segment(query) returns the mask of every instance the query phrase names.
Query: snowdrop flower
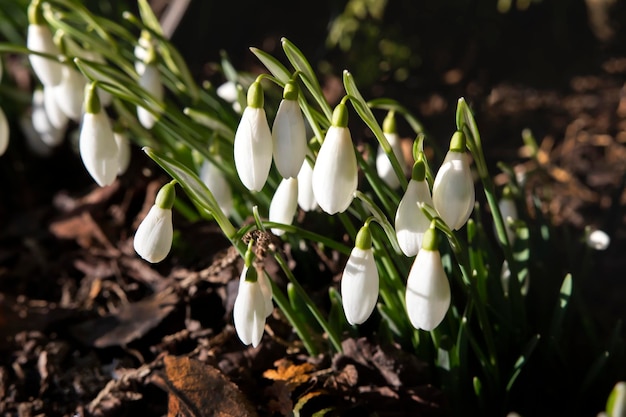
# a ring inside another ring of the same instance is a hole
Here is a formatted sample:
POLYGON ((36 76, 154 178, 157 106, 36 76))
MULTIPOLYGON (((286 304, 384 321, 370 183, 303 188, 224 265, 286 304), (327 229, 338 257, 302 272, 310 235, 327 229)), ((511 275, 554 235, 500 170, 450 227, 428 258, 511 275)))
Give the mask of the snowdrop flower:
POLYGON ((406 256, 411 257, 416 255, 421 247, 424 233, 429 229, 430 221, 422 211, 419 204, 433 205, 428 184, 425 178, 425 165, 421 157, 414 165, 412 177, 408 184, 407 188, 403 197, 399 204, 395 218, 395 225, 396 233, 399 245, 402 251, 406 256))
POLYGON ((250 244, 246 256, 245 265, 240 278, 240 283, 238 293, 234 304, 233 313, 234 324, 239 338, 245 344, 257 347, 261 340, 263 335, 266 317, 271 313, 270 307, 271 303, 271 294, 268 305, 267 291, 263 289, 264 284, 271 289, 268 282, 261 284, 263 274, 259 274, 255 268, 251 266, 251 246, 250 244))
POLYGON ((343 273, 341 281, 341 293, 344 312, 347 320, 351 325, 360 324, 366 321, 372 313, 378 299, 379 285, 379 276, 373 255, 371 234, 369 230, 369 226, 366 224, 361 229, 357 235, 354 248, 352 250, 343 273))
POLYGON ((8 146, 9 140, 9 135, 10 131, 9 128, 8 120, 4 111, 0 106, 0 156, 5 153, 8 146))
POLYGON ((586 244, 591 248, 597 250, 606 250, 610 244, 610 238, 607 233, 601 230, 595 230, 591 232, 587 232, 586 237, 586 244))
POLYGON ((618 381, 612 390, 607 401, 606 408, 606 414, 610 417, 626 417, 626 382, 622 381, 618 381))
POLYGON ((299 172, 307 152, 306 130, 302 113, 298 103, 298 88, 296 82, 290 81, 285 84, 283 99, 280 103, 274 122, 272 130, 273 148, 273 156, 276 167, 281 175, 285 178, 296 177, 299 172))
POLYGON ((60 130, 64 130, 68 123, 68 118, 58 105, 56 95, 57 89, 53 86, 44 86, 43 93, 43 104, 49 121, 56 129, 60 130))
MULTIPOLYGON (((163 101, 164 89, 161 79, 161 75, 156 65, 156 55, 153 47, 149 47, 144 63, 143 71, 139 75, 139 85, 158 102, 163 101)), ((145 107, 139 105, 137 108, 137 117, 143 127, 150 130, 154 125, 157 119, 157 117, 149 110, 145 107)))
POLYGON ((238 100, 239 98, 239 93, 238 89, 237 84, 231 81, 227 81, 220 85, 216 90, 216 94, 221 98, 227 102, 232 104, 233 109, 238 113, 242 112, 241 111, 241 106, 238 100))
POLYGON ((335 109, 333 113, 332 124, 328 130, 320 150, 313 170, 312 181, 314 196, 322 210, 331 215, 340 212, 344 212, 352 202, 358 183, 357 161, 350 132, 347 126, 348 120, 347 108, 342 101, 335 109))
POLYGON ((173 236, 172 211, 172 207, 175 199, 175 187, 176 181, 174 180, 162 187, 156 196, 155 203, 151 208, 148 213, 139 226, 134 237, 134 250, 145 260, 152 263, 156 263, 162 261, 168 254, 171 248, 173 236))
POLYGON ((314 211, 317 206, 317 202, 314 195, 312 185, 312 179, 313 169, 310 163, 305 158, 299 172, 297 177, 298 183, 298 204, 303 211, 314 211))
POLYGON ((264 101, 263 90, 259 81, 255 81, 249 88, 247 98, 247 106, 244 110, 241 120, 235 134, 234 145, 234 159, 237 172, 244 186, 252 191, 261 191, 268 177, 272 159, 272 137, 263 107, 264 101))
MULTIPOLYGON (((297 209, 298 185, 298 180, 295 178, 283 178, 283 179, 276 190, 271 202, 269 210, 269 220, 273 222, 291 225, 297 209)), ((280 236, 285 233, 283 229, 273 228, 271 230, 275 235, 280 236)))
POLYGON ((86 109, 81 124, 79 143, 79 149, 82 160, 88 172, 100 186, 106 186, 112 184, 116 177, 119 170, 118 147, 116 142, 111 124, 108 117, 101 107, 99 101, 96 91, 96 83, 92 83, 87 89, 86 96, 86 109))
POLYGON ((208 160, 204 160, 200 172, 200 178, 211 192, 215 198, 222 212, 228 217, 231 213, 233 209, 233 200, 231 187, 221 171, 214 163, 207 159, 208 160))
POLYGON ((57 85, 53 87, 58 107, 69 119, 76 121, 80 120, 83 111, 84 93, 87 82, 86 78, 69 64, 63 66, 61 73, 61 82, 57 85))
POLYGON ((44 100, 44 92, 40 89, 38 89, 33 92, 33 99, 31 116, 33 127, 36 132, 40 137, 40 138, 47 146, 52 147, 57 146, 63 141, 65 130, 57 128, 52 124, 45 109, 44 100))
MULTIPOLYGON (((400 138, 397 132, 394 111, 389 111, 383 122, 383 132, 392 150, 400 165, 403 169, 406 165, 402 149, 400 138)), ((378 176, 390 187, 394 189, 398 188, 400 185, 400 181, 395 172, 388 156, 380 145, 378 148, 376 160, 376 165, 378 176)))
POLYGON ((119 164, 117 175, 120 176, 124 174, 128 168, 130 163, 131 155, 131 149, 130 142, 127 136, 123 133, 114 129, 114 138, 118 148, 118 166, 119 164))
POLYGON ((437 327, 445 317, 451 301, 451 291, 447 276, 444 270, 438 248, 437 232, 432 222, 430 227, 424 235, 422 247, 415 259, 408 276, 406 294, 406 306, 411 324, 416 328, 430 331, 437 327))
MULTIPOLYGON (((28 15, 29 23, 27 37, 27 48, 34 51, 56 56, 60 54, 58 47, 54 44, 52 34, 46 25, 41 8, 41 4, 39 0, 33 0, 30 5, 28 11, 28 15)), ((59 84, 61 80, 62 65, 57 61, 33 54, 29 54, 29 60, 33 70, 44 86, 53 86, 59 84)))
POLYGON ((434 207, 447 225, 453 230, 458 230, 466 223, 474 207, 475 197, 474 185, 465 149, 466 143, 465 135, 460 131, 456 131, 452 137, 449 150, 435 178, 433 186, 433 199, 434 207))
POLYGON ((518 219, 518 214, 516 205, 513 197, 512 190, 507 185, 503 190, 502 198, 500 200, 498 204, 501 214, 505 224, 505 229, 507 236, 509 244, 512 246, 516 238, 516 233, 514 227, 511 223, 511 220, 515 220, 518 219))

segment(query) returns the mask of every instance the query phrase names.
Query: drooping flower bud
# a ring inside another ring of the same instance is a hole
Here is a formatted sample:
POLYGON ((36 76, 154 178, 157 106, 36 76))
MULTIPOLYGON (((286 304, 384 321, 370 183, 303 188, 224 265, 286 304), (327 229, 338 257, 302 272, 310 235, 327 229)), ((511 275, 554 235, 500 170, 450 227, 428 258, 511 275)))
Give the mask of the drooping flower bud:
POLYGON ((65 130, 69 119, 68 118, 58 105, 56 95, 57 90, 55 86, 44 86, 43 93, 44 98, 43 103, 48 119, 55 128, 59 130, 65 130))
POLYGON ((0 156, 5 153, 9 143, 9 134, 10 132, 9 127, 8 120, 4 111, 0 106, 0 156))
POLYGON ((368 225, 364 225, 357 235, 355 245, 351 252, 344 270, 341 281, 341 293, 344 312, 347 320, 351 325, 360 324, 366 321, 372 313, 378 299, 379 285, 379 276, 373 255, 371 235, 368 225))
POLYGON ((429 229, 430 221, 420 208, 420 204, 433 205, 428 184, 425 178, 425 166, 423 161, 419 159, 414 165, 412 177, 408 185, 404 195, 398 206, 395 218, 395 224, 396 234, 400 248, 405 255, 409 257, 415 256, 419 251, 422 245, 422 240, 424 233, 429 229))
MULTIPOLYGON (((143 71, 139 75, 139 86, 147 92, 158 102, 163 101, 164 89, 161 78, 161 75, 156 65, 157 62, 154 47, 150 46, 144 61, 143 71)), ((154 125, 158 117, 153 114, 153 113, 143 106, 137 106, 137 117, 143 127, 150 130, 154 125)))
MULTIPOLYGON (((405 167, 406 163, 402 149, 402 145, 396 127, 394 112, 390 110, 383 122, 383 132, 391 148, 401 167, 405 167)), ((394 189, 400 187, 400 182, 395 172, 388 156, 380 145, 378 148, 376 160, 376 165, 378 176, 390 187, 394 189)))
POLYGON ((155 203, 150 210, 137 229, 133 242, 135 251, 144 259, 149 262, 154 263, 162 261, 168 254, 171 248, 173 236, 172 209, 175 198, 175 180, 161 187, 156 197, 155 203))
MULTIPOLYGON (((27 48, 33 51, 44 53, 56 56, 60 54, 59 48, 54 44, 52 34, 46 23, 42 13, 40 0, 33 0, 30 5, 28 11, 28 15, 29 21, 27 37, 27 48)), ((57 61, 33 54, 29 54, 29 59, 32 68, 35 73, 44 86, 53 86, 61 83, 61 75, 62 65, 57 61)))
POLYGON ((265 184, 270 170, 272 158, 272 137, 263 106, 264 100, 262 86, 257 80, 250 87, 248 91, 248 101, 235 135, 234 144, 234 159, 237 172, 244 186, 253 191, 260 191, 265 184))
POLYGON ((44 105, 44 92, 40 89, 38 89, 33 92, 33 97, 31 117, 34 130, 39 134, 40 138, 47 146, 51 147, 58 146, 62 141, 64 137, 65 129, 57 129, 50 121, 44 105))
POLYGON ((115 140, 113 130, 109 119, 105 112, 101 108, 96 91, 96 84, 92 83, 87 89, 85 102, 86 108, 82 119, 79 140, 79 149, 82 160, 87 170, 94 179, 100 186, 104 186, 112 184, 116 177, 119 170, 118 146, 115 140))
MULTIPOLYGON (((291 225, 297 209, 298 185, 298 180, 295 178, 283 178, 276 191, 272 199, 269 210, 269 220, 273 222, 291 225)), ((280 236, 285 233, 283 229, 273 228, 271 230, 275 235, 280 236)))
POLYGON ((270 315, 273 309, 271 284, 263 274, 259 274, 257 270, 252 264, 253 255, 252 248, 252 241, 250 241, 245 257, 245 265, 241 274, 239 287, 233 310, 233 317, 236 331, 241 341, 245 344, 257 347, 261 340, 263 335, 266 318, 270 315))
POLYGON ((452 137, 449 150, 434 180, 432 197, 435 208, 446 224, 453 230, 458 230, 466 223, 473 210, 475 199, 474 185, 465 148, 466 141, 465 136, 461 131, 456 131, 452 137))
POLYGON ((358 183, 357 161, 350 132, 347 126, 348 116, 345 104, 341 103, 334 109, 332 125, 328 130, 314 166, 312 180, 314 196, 322 210, 331 215, 346 210, 352 202, 358 183))
POLYGON ((231 215, 233 208, 233 200, 231 188, 223 173, 214 163, 207 159, 203 163, 200 172, 200 178, 211 192, 215 198, 221 210, 227 217, 231 215))
POLYGON ((443 267, 438 247, 436 230, 433 223, 426 232, 423 239, 422 248, 418 253, 411 268, 407 281, 406 296, 406 307, 411 324, 416 328, 430 331, 437 327, 445 317, 451 301, 451 294, 449 281, 443 267))
POLYGON ((606 413, 608 417, 626 417, 626 382, 621 381, 616 383, 608 398, 606 406, 606 413))
POLYGON ((298 204, 303 211, 314 211, 317 206, 317 201, 316 201, 312 186, 312 180, 313 168, 305 158, 297 177, 298 181, 298 204))
POLYGON ((276 167, 283 178, 295 178, 298 174, 306 155, 307 149, 306 133, 303 115, 298 103, 298 88, 296 82, 290 81, 285 84, 283 99, 280 103, 274 122, 272 131, 273 145, 273 156, 276 167))

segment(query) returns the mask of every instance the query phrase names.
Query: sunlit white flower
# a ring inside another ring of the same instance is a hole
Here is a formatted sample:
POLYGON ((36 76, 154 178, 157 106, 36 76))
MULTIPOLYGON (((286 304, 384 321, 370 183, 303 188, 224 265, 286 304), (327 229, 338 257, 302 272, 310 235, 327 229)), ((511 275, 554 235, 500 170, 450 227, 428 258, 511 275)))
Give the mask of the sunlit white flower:
POLYGON ((31 117, 34 130, 39 134, 41 140, 47 145, 51 147, 58 146, 62 141, 64 137, 65 129, 58 129, 51 123, 45 108, 44 105, 44 92, 40 89, 36 89, 33 94, 33 99, 31 117))
POLYGON ((307 149, 306 131, 303 116, 297 100, 298 96, 298 89, 296 84, 290 81, 286 84, 284 92, 283 99, 280 103, 274 122, 272 130, 273 146, 273 156, 276 167, 281 175, 285 178, 296 177, 301 167, 306 155, 307 149))
POLYGON ((207 159, 203 163, 200 172, 200 178, 211 192, 215 198, 221 210, 226 216, 230 216, 233 209, 233 200, 231 188, 223 173, 214 163, 207 159))
POLYGON ((250 87, 248 94, 248 105, 245 109, 235 134, 234 145, 234 158, 236 169, 240 179, 246 188, 253 191, 261 191, 267 179, 271 165, 272 157, 272 137, 263 106, 263 91, 259 82, 255 82, 250 87))
POLYGON ((612 390, 607 401, 606 408, 606 414, 610 417, 626 417, 626 382, 622 381, 618 381, 612 390))
POLYGON ((29 150, 34 154, 45 159, 53 154, 53 148, 46 144, 42 139, 39 133, 38 134, 33 125, 31 112, 25 111, 19 118, 18 122, 23 136, 25 138, 25 142, 29 150))
POLYGON ((58 105, 56 95, 57 91, 55 86, 44 86, 43 93, 43 105, 45 109, 48 119, 55 128, 59 130, 64 130, 68 123, 68 118, 58 105))
POLYGON ((4 111, 0 106, 0 156, 5 153, 9 143, 9 134, 10 132, 9 127, 8 120, 4 111))
MULTIPOLYGON (((298 180, 295 178, 283 178, 276 191, 272 199, 269 210, 269 220, 273 222, 291 225, 297 209, 298 185, 298 180)), ((272 232, 278 236, 284 234, 284 230, 276 228, 271 228, 272 232)))
POLYGON ((85 96, 85 88, 87 81, 85 77, 72 66, 68 65, 63 65, 61 72, 62 75, 60 83, 53 87, 57 104, 60 110, 70 119, 76 121, 80 120, 83 110, 83 104, 85 96))
POLYGON ((79 149, 82 160, 88 172, 100 186, 104 186, 112 184, 116 177, 119 170, 118 148, 109 118, 99 105, 99 101, 95 92, 95 85, 93 84, 87 89, 87 106, 81 124, 79 142, 79 149))
POLYGON ((451 294, 449 282, 443 267, 440 254, 437 248, 436 230, 432 226, 425 234, 422 247, 415 259, 408 276, 406 292, 406 307, 411 324, 416 328, 430 331, 437 327, 443 320, 448 310, 451 300, 451 294))
POLYGON ((503 190, 503 195, 498 203, 499 209, 501 213, 505 224, 505 228, 508 240, 511 245, 513 244, 516 238, 516 235, 514 227, 510 222, 518 219, 518 213, 516 205, 511 192, 510 188, 506 187, 504 192, 503 190))
POLYGON ((333 124, 328 130, 314 166, 312 178, 313 192, 319 206, 328 214, 333 214, 345 211, 352 202, 358 183, 357 161, 350 132, 347 126, 347 110, 342 102, 336 108, 333 115, 333 124))
POLYGON ((269 279, 266 274, 259 270, 249 271, 250 268, 256 268, 253 266, 244 266, 244 270, 242 272, 240 282, 240 287, 245 281, 244 277, 249 273, 256 275, 258 283, 260 287, 264 298, 265 306, 265 317, 269 317, 272 313, 274 308, 272 299, 273 295, 273 291, 269 279))
MULTIPOLYGON (((403 170, 406 164, 402 148, 402 144, 399 136, 397 132, 396 127, 394 112, 390 111, 383 122, 383 132, 393 152, 403 170)), ((394 189, 400 187, 400 181, 394 170, 388 155, 385 152, 381 145, 378 148, 376 160, 376 165, 378 176, 390 187, 394 189)))
POLYGON ((312 186, 312 180, 313 168, 306 159, 302 165, 297 177, 298 181, 298 204, 303 211, 314 211, 317 206, 317 200, 316 202, 312 186))
POLYGON ((363 226, 356 238, 355 246, 352 250, 345 267, 343 273, 341 280, 341 293, 344 312, 347 320, 351 325, 360 324, 366 321, 372 313, 377 302, 379 289, 379 274, 376 266, 372 249, 371 237, 368 226, 363 226))
POLYGON ((468 159, 465 149, 465 137, 462 132, 456 131, 452 138, 449 150, 434 180, 432 197, 434 206, 442 219, 453 230, 458 230, 466 223, 473 210, 475 199, 475 190, 468 159))
POLYGON ((170 182, 162 187, 157 196, 154 204, 139 226, 134 237, 134 249, 142 258, 149 262, 154 263, 162 261, 168 254, 171 248, 173 236, 172 207, 175 197, 174 183, 170 182))
POLYGON ((234 304, 233 313, 234 325, 240 340, 246 345, 258 346, 262 338, 268 309, 262 287, 258 279, 254 280, 250 280, 246 279, 250 273, 257 274, 254 268, 244 268, 240 280, 239 290, 234 304))
POLYGON ((130 142, 128 138, 124 133, 120 132, 114 130, 114 136, 116 143, 118 147, 118 166, 119 164, 117 175, 120 176, 124 174, 128 168, 131 158, 131 149, 130 142))
MULTIPOLYGON (((29 23, 27 37, 27 48, 34 51, 56 56, 60 55, 60 51, 53 41, 52 33, 46 25, 41 9, 41 5, 39 1, 33 1, 29 7, 29 23)), ((58 61, 30 53, 29 60, 33 70, 44 86, 54 86, 61 82, 61 74, 62 66, 58 61)))
POLYGON ((589 247, 596 250, 606 250, 610 244, 610 238, 607 233, 601 230, 595 230, 587 234, 586 238, 586 242, 589 247))
POLYGON ((398 206, 395 218, 395 226, 396 234, 400 248, 405 255, 410 257, 416 255, 421 247, 424 233, 429 229, 430 221, 420 208, 420 204, 433 205, 428 184, 425 178, 425 169, 423 161, 417 161, 414 168, 412 178, 409 182, 404 195, 398 206))

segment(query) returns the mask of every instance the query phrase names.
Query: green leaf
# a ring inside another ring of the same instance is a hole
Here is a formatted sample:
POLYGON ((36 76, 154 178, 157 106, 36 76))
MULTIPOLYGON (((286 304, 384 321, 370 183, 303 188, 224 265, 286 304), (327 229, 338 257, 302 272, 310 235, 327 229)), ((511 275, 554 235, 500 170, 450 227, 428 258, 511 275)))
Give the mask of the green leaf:
POLYGON ((534 351, 541 337, 538 333, 531 338, 531 340, 523 347, 521 356, 517 360, 514 365, 512 374, 507 383, 506 387, 506 391, 510 392, 523 367, 528 361, 530 357, 534 351))
POLYGON ((251 47, 250 50, 261 62, 270 72, 275 77, 283 83, 283 84, 290 80, 291 74, 278 60, 271 55, 257 48, 251 47))
POLYGON ((191 118, 191 119, 200 124, 207 127, 221 135, 231 143, 233 142, 235 132, 227 125, 220 120, 208 113, 197 110, 190 108, 184 108, 183 113, 191 118))
POLYGON ((138 0, 139 13, 144 24, 154 32, 162 36, 164 35, 161 25, 158 19, 154 13, 148 1, 149 0, 138 0))
POLYGON ((413 130, 415 134, 422 133, 424 132, 424 128, 422 124, 403 106, 395 100, 387 98, 380 98, 371 100, 367 103, 370 108, 375 108, 388 110, 392 110, 399 114, 403 116, 409 124, 413 130))
POLYGON ((551 341, 555 342, 559 340, 562 330, 563 320, 572 295, 573 285, 572 275, 569 272, 565 277, 560 288, 557 305, 555 306, 551 321, 550 332, 551 341))

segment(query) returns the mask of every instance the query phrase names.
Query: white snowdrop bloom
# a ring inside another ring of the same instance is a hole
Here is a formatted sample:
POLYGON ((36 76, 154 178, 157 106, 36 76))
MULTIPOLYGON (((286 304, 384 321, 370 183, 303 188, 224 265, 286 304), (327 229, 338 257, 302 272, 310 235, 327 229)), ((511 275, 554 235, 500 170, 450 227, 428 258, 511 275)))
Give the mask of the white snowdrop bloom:
POLYGON ((508 186, 506 186, 503 192, 502 197, 498 203, 499 208, 503 219, 508 240, 511 245, 515 242, 516 236, 515 228, 514 227, 509 220, 513 220, 513 221, 518 219, 518 213, 517 208, 515 202, 513 198, 512 192, 508 186))
MULTIPOLYGON (((50 30, 47 26, 41 10, 41 5, 39 1, 33 1, 29 7, 28 12, 28 16, 29 22, 27 36, 27 48, 34 51, 56 56, 60 55, 60 51, 53 41, 53 37, 50 30)), ((29 54, 29 60, 32 68, 35 73, 43 85, 48 86, 54 86, 61 82, 61 76, 62 64, 55 60, 33 54, 29 54)))
POLYGON ((254 268, 244 268, 240 280, 239 290, 234 304, 233 313, 234 324, 239 338, 246 345, 258 346, 262 338, 268 309, 261 285, 258 279, 253 281, 247 279, 250 271, 255 271, 254 275, 257 275, 254 268))
MULTIPOLYGON (((261 289, 264 298, 265 306, 265 317, 269 317, 272 313, 274 308, 272 299, 273 295, 273 291, 268 277, 261 271, 255 269, 255 271, 249 271, 250 268, 256 268, 253 266, 244 266, 244 270, 242 272, 241 277, 245 277, 248 273, 252 273, 257 276, 257 281, 261 289)), ((240 286, 246 280, 242 278, 240 281, 240 286)))
POLYGON ((61 82, 53 87, 56 102, 60 110, 70 119, 76 121, 80 120, 83 110, 83 104, 85 96, 85 87, 87 84, 87 79, 71 65, 63 65, 61 82))
MULTIPOLYGON (((291 225, 297 210, 298 184, 298 180, 295 178, 284 178, 281 182, 276 190, 271 202, 269 210, 269 220, 273 222, 291 225)), ((275 235, 280 236, 284 234, 284 230, 276 228, 272 228, 271 230, 275 235)))
POLYGON ((155 202, 139 226, 135 234, 133 243, 135 251, 145 260, 152 263, 156 263, 162 261, 168 254, 171 248, 173 236, 172 209, 171 209, 175 199, 174 181, 163 186, 157 195, 155 202))
POLYGON ((214 163, 209 160, 205 160, 202 165, 200 172, 200 178, 211 192, 216 200, 222 212, 228 217, 232 212, 234 206, 231 188, 223 173, 214 163))
POLYGON ((66 128, 69 119, 59 106, 57 102, 56 93, 57 92, 56 87, 44 86, 43 93, 43 104, 49 121, 56 129, 63 130, 66 128))
POLYGON ((274 122, 272 130, 274 163, 280 174, 285 178, 296 177, 300 170, 308 149, 307 145, 305 125, 303 116, 297 100, 298 96, 298 86, 290 80, 285 86, 283 95, 283 99, 280 103, 274 122))
POLYGON ((453 230, 457 230, 464 226, 474 208, 475 196, 474 185, 468 160, 465 150, 465 135, 458 130, 452 137, 449 150, 434 180, 432 196, 434 207, 447 225, 453 230))
POLYGON ((235 112, 240 113, 241 111, 241 106, 238 100, 239 94, 237 86, 238 85, 231 81, 227 81, 220 85, 216 90, 216 94, 221 98, 227 102, 232 104, 232 107, 235 112))
POLYGON ((587 245, 591 248, 597 250, 606 250, 610 244, 610 238, 607 233, 601 230, 594 230, 587 235, 586 240, 587 245))
POLYGON ((29 151, 38 156, 44 158, 51 156, 53 149, 43 141, 40 135, 34 128, 31 115, 29 112, 24 112, 19 118, 19 125, 29 151))
POLYGON ((120 132, 114 130, 114 136, 118 149, 118 170, 117 175, 120 176, 124 174, 128 168, 131 158, 131 147, 130 142, 128 138, 124 133, 120 132))
POLYGON ((626 382, 622 381, 618 381, 612 390, 607 401, 606 408, 606 414, 610 417, 626 417, 626 382))
POLYGON ((430 331, 437 327, 443 320, 448 310, 451 300, 451 292, 449 282, 443 267, 440 254, 437 248, 437 239, 435 227, 431 226, 424 235, 423 244, 415 259, 408 276, 406 292, 406 306, 411 324, 416 328, 430 331))
POLYGON ((343 273, 341 280, 341 293, 344 312, 347 320, 351 325, 360 324, 366 321, 370 316, 374 309, 378 298, 379 288, 379 276, 375 262, 372 247, 371 235, 369 231, 369 227, 365 224, 357 234, 355 246, 352 250, 345 267, 343 273))
POLYGON ((99 100, 95 91, 95 86, 93 82, 87 90, 86 109, 81 124, 79 142, 79 149, 82 160, 88 172, 100 186, 106 186, 113 183, 119 170, 118 150, 110 120, 99 104, 99 100))
POLYGON ((406 256, 411 257, 416 255, 421 247, 424 233, 429 229, 430 221, 420 208, 420 204, 433 205, 428 184, 425 178, 425 167, 423 161, 419 160, 414 165, 412 178, 409 182, 404 195, 399 203, 395 218, 395 226, 396 234, 400 248, 406 256))
POLYGON ((44 143, 50 147, 58 146, 63 141, 65 130, 56 128, 50 121, 44 106, 44 92, 40 89, 36 89, 33 94, 33 98, 31 116, 33 127, 44 143))
POLYGON ((298 181, 298 204, 303 211, 314 211, 317 206, 312 186, 312 180, 313 168, 306 159, 301 167, 297 177, 298 181))
POLYGON ((249 105, 245 108, 235 134, 234 145, 234 159, 237 172, 240 179, 244 186, 252 191, 260 191, 265 184, 270 170, 272 158, 272 137, 263 106, 263 92, 260 82, 256 81, 249 87, 247 100, 249 105))
MULTIPOLYGON (((400 138, 397 132, 395 120, 394 111, 389 111, 383 123, 383 132, 393 152, 403 170, 406 164, 403 152, 400 138)), ((378 148, 376 160, 376 165, 378 176, 390 187, 394 189, 400 187, 400 181, 395 172, 388 156, 380 145, 378 148)))
POLYGON ((320 149, 313 169, 312 182, 313 192, 319 206, 327 213, 332 215, 338 212, 344 212, 352 202, 358 183, 357 161, 350 132, 347 126, 347 108, 341 103, 334 109, 332 126, 328 129, 323 143, 320 149))
MULTIPOLYGON (((144 89, 159 102, 163 101, 164 92, 164 88, 161 80, 161 76, 157 67, 152 63, 147 63, 144 70, 140 76, 139 81, 139 85, 144 89)), ((150 130, 154 125, 157 119, 155 115, 143 106, 137 106, 137 117, 143 127, 150 130)))
POLYGON ((0 106, 0 156, 5 153, 9 143, 9 135, 10 131, 7 117, 3 109, 0 106))

